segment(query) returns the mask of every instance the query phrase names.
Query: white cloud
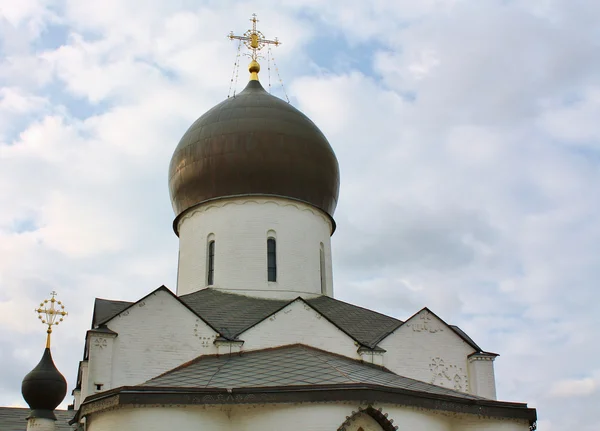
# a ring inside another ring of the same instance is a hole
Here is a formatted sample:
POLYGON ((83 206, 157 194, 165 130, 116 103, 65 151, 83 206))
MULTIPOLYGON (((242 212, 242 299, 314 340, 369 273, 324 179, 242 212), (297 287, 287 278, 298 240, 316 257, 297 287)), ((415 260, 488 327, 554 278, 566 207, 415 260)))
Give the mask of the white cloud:
MULTIPOLYGON (((307 0, 274 7, 275 1, 253 3, 254 11, 237 2, 150 2, 142 9, 133 2, 65 2, 60 18, 52 14, 56 5, 26 2, 6 20, 16 33, 29 35, 1 59, 0 130, 17 129, 0 147, 0 325, 11 328, 0 341, 8 353, 0 356, 1 370, 18 361, 14 374, 25 373, 38 361, 40 352, 30 346, 31 337, 43 338, 34 319, 25 319, 37 301, 54 288, 74 309, 56 341, 64 344, 56 363, 72 382, 94 296, 134 300, 164 283, 173 288, 177 254, 166 182, 168 160, 181 135, 194 119, 226 96, 236 47, 224 37, 230 29, 246 29, 249 13, 258 12, 267 35, 278 35, 284 43, 275 53, 290 95, 327 135, 340 161, 342 180, 334 247, 336 297, 406 318, 425 305, 465 330, 485 348, 503 354, 496 362, 500 398, 533 403, 549 429, 598 429, 594 408, 598 401, 594 358, 598 357, 597 313, 600 246, 598 144, 600 129, 596 123, 600 65, 595 35, 599 8, 592 2, 537 1, 534 11, 531 2, 405 1, 352 2, 307 0), (352 69, 336 75, 328 64, 306 67, 312 53, 307 48, 327 51, 321 58, 335 57, 323 30, 365 50, 376 49, 372 75, 352 69), (37 53, 33 45, 45 24, 59 20, 71 34, 63 46, 37 53), (95 108, 94 115, 74 111, 82 99, 95 108), (591 377, 572 381, 573 372, 591 377)), ((0 402, 19 403, 19 375, 0 377, 0 402)))
POLYGON ((597 391, 598 386, 597 382, 591 378, 584 378, 582 379, 576 379, 562 380, 554 383, 550 389, 549 394, 552 397, 570 397, 587 396, 597 391))

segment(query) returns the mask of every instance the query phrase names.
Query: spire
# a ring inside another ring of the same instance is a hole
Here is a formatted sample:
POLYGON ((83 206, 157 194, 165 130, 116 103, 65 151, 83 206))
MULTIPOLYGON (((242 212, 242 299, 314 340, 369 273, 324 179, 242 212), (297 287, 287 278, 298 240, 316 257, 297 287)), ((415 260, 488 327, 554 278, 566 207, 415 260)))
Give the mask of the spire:
POLYGON ((244 43, 244 44, 251 52, 247 54, 251 59, 249 66, 250 80, 258 80, 258 74, 260 70, 260 65, 257 60, 259 57, 258 51, 262 49, 267 45, 273 45, 278 46, 282 43, 276 38, 272 40, 266 39, 262 33, 256 29, 258 20, 256 14, 253 14, 250 20, 252 23, 252 29, 247 30, 242 36, 238 36, 231 32, 228 36, 230 40, 238 40, 244 43))
POLYGON ((66 396, 67 384, 65 378, 58 370, 53 362, 50 350, 50 336, 52 332, 52 327, 62 322, 67 313, 61 301, 56 300, 56 292, 52 292, 50 298, 43 301, 35 311, 44 325, 47 325, 47 336, 46 347, 40 361, 34 369, 25 376, 22 383, 22 395, 32 410, 29 416, 28 429, 38 427, 46 429, 51 429, 56 418, 53 412, 66 396))

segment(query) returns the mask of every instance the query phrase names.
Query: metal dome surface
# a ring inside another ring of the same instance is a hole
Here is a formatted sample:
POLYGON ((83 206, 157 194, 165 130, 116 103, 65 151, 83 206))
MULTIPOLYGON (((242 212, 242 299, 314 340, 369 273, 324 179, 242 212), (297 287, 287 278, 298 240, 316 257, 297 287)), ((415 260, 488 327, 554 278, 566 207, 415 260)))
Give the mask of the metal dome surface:
POLYGON ((239 196, 278 196, 306 202, 322 210, 332 217, 337 203, 339 188, 339 169, 336 157, 325 136, 310 119, 294 107, 280 99, 267 93, 257 80, 252 80, 241 93, 220 103, 196 120, 183 136, 173 154, 169 169, 169 187, 173 209, 177 217, 174 224, 176 231, 178 218, 187 210, 201 203, 221 198, 239 196))
POLYGON ((22 395, 32 410, 31 417, 45 417, 55 419, 53 411, 63 400, 67 391, 67 384, 64 377, 57 369, 52 359, 50 348, 46 348, 41 360, 33 370, 26 375, 22 382, 22 395))

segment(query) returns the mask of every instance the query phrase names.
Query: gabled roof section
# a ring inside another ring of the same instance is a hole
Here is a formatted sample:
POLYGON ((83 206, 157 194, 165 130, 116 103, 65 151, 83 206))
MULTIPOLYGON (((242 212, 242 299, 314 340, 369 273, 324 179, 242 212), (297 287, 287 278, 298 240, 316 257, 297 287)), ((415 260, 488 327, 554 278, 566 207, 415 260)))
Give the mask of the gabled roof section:
MULTIPOLYGON (((207 288, 177 298, 166 286, 159 287, 167 291, 226 339, 233 340, 246 331, 296 300, 279 300, 253 297, 207 288)), ((398 319, 361 307, 326 296, 321 296, 302 300, 337 327, 363 346, 372 349, 377 348, 377 344, 405 323, 398 319)), ((96 299, 93 321, 96 327, 105 323, 134 304, 131 302, 96 299)), ((435 316, 475 350, 479 352, 484 352, 467 334, 455 325, 450 325, 426 307, 409 318, 406 323, 424 310, 435 316)), ((148 295, 138 301, 145 299, 148 295)))
POLYGON ((474 340, 465 333, 462 329, 455 325, 448 325, 455 333, 478 352, 483 352, 483 350, 476 344, 474 340))
POLYGON ((140 385, 156 388, 227 388, 274 387, 361 384, 382 386, 390 388, 404 389, 424 393, 450 396, 470 400, 479 400, 484 398, 444 388, 398 375, 382 367, 376 366, 303 345, 291 345, 282 347, 249 352, 239 355, 205 355, 165 373, 140 385))
POLYGON ((246 330, 283 308, 292 301, 286 300, 276 300, 252 297, 230 293, 225 293, 209 287, 180 297, 182 302, 204 319, 222 335, 229 339, 233 339, 246 330))
MULTIPOLYGON (((32 410, 27 408, 0 407, 0 430, 5 431, 25 431, 27 427, 27 418, 32 410)), ((57 419, 55 423, 56 425, 56 431, 72 431, 72 429, 68 423, 75 414, 75 411, 71 410, 55 410, 54 413, 57 419)))
POLYGON ((120 313, 133 304, 133 302, 111 300, 96 298, 95 300, 92 321, 92 328, 97 328, 100 324, 104 323, 109 320, 113 317, 120 313))
MULTIPOLYGON (((219 330, 221 334, 231 339, 236 337, 294 301, 251 297, 232 293, 227 293, 211 288, 207 288, 187 295, 183 295, 180 299, 187 304, 201 316, 219 330)), ((370 348, 375 348, 378 341, 402 324, 400 320, 357 306, 325 296, 302 300, 337 327, 359 343, 370 348)))
POLYGON ((325 296, 318 297, 306 300, 312 307, 345 332, 361 344, 370 348, 376 348, 378 342, 392 332, 402 324, 402 321, 386 315, 325 296))
MULTIPOLYGON (((135 302, 127 302, 125 306, 121 309, 111 316, 107 316, 103 321, 97 321, 97 325, 102 327, 112 319, 119 314, 125 311, 129 308, 139 303, 145 301, 149 297, 160 291, 166 292, 169 295, 176 301, 196 315, 208 325, 212 329, 218 332, 215 328, 200 315, 187 304, 178 297, 170 290, 166 286, 162 285, 142 298, 135 302)), ((118 301, 114 301, 124 304, 126 302, 118 301)), ((121 307, 118 304, 115 308, 116 309, 121 307)))

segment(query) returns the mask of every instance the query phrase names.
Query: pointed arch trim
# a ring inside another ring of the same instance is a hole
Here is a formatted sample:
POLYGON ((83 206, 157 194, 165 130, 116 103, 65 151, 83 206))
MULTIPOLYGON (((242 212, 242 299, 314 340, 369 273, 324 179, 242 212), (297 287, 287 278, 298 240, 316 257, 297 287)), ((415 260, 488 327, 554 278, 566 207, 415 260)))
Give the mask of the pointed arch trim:
POLYGON ((384 413, 381 408, 376 408, 371 405, 365 408, 359 407, 357 411, 353 411, 351 415, 346 417, 346 419, 340 426, 337 431, 346 431, 347 427, 361 414, 366 414, 373 418, 381 427, 385 431, 396 431, 398 428, 398 426, 393 425, 394 420, 388 418, 388 413, 384 413))

